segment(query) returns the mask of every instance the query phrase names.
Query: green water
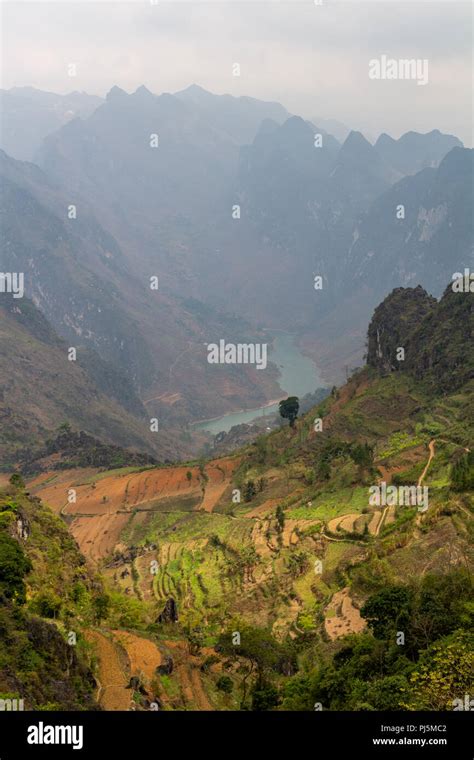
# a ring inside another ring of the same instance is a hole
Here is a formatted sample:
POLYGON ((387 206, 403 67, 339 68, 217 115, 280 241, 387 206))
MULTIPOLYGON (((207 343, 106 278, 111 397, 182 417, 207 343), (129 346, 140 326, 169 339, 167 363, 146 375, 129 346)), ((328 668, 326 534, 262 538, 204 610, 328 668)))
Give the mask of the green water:
MULTIPOLYGON (((300 397, 325 385, 315 364, 307 357, 302 354, 295 342, 293 335, 283 332, 273 333, 273 348, 269 353, 268 360, 276 364, 280 372, 279 383, 282 390, 282 398, 286 394, 300 397)), ((200 422, 194 425, 194 429, 204 430, 214 435, 222 431, 228 432, 232 426, 244 423, 249 423, 257 417, 278 412, 278 403, 268 406, 251 410, 229 413, 213 420, 200 422)))

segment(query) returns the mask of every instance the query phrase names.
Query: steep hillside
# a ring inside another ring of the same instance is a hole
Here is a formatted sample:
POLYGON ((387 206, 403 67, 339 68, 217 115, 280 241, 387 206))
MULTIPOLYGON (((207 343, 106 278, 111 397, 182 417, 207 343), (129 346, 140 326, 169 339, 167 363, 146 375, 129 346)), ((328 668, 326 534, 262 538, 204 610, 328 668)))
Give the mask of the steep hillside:
POLYGON ((166 265, 153 260, 138 270, 92 212, 92 198, 85 200, 73 195, 77 218, 67 218, 72 197, 34 165, 15 161, 1 153, 0 166, 2 181, 0 209, 2 232, 0 255, 1 272, 23 272, 26 293, 44 313, 55 330, 73 346, 94 350, 106 363, 99 362, 88 351, 83 356, 90 373, 102 391, 115 397, 131 411, 138 412, 137 395, 146 407, 149 417, 157 417, 170 431, 186 422, 218 415, 246 405, 256 407, 279 395, 275 368, 260 373, 251 365, 219 367, 208 365, 205 343, 217 341, 253 342, 264 335, 243 318, 238 319, 227 311, 220 312, 196 299, 185 298, 179 285, 176 296, 168 290, 166 265), (158 290, 151 290, 151 277, 158 277, 158 290))
MULTIPOLYGON (((391 294, 376 312, 369 330, 369 364, 292 426, 270 433, 230 457, 173 467, 129 468, 112 472, 67 470, 42 474, 31 481, 28 488, 63 516, 91 565, 101 568, 112 605, 103 621, 116 645, 120 629, 149 639, 163 658, 153 680, 141 668, 145 694, 153 691, 163 709, 313 709, 316 701, 325 709, 452 709, 453 700, 472 689, 469 627, 472 623, 472 500, 474 419, 468 413, 473 401, 474 381, 459 371, 461 333, 474 293, 447 294, 437 303, 421 289, 391 294), (392 330, 424 350, 421 368, 392 366, 392 330), (441 319, 454 344, 439 339, 441 319), (443 380, 440 385, 431 381, 436 374, 443 380)), ((95 641, 105 678, 114 674, 104 641, 95 641)), ((121 641, 132 662, 135 644, 122 636, 121 641)))
POLYGON ((78 352, 76 361, 68 361, 68 344, 57 336, 39 310, 27 298, 17 299, 8 294, 2 294, 0 302, 0 351, 2 358, 0 366, 0 414, 1 418, 0 445, 2 469, 8 469, 12 462, 29 458, 24 449, 33 449, 51 435, 61 425, 68 422, 73 428, 87 431, 103 441, 154 453, 161 459, 172 459, 192 449, 190 443, 177 439, 165 431, 154 434, 150 432, 150 422, 138 400, 133 404, 134 394, 126 395, 127 383, 121 384, 121 393, 106 395, 95 382, 95 375, 104 367, 110 382, 118 386, 121 378, 96 357, 96 370, 91 375, 88 370, 90 356, 78 352), (121 395, 125 403, 123 407, 117 399, 121 395), (130 412, 125 407, 138 407, 130 412))
POLYGON ((468 268, 473 269, 473 249, 474 241, 470 210, 473 203, 472 167, 473 151, 455 146, 443 159, 438 168, 427 168, 394 184, 374 201, 367 212, 359 217, 349 231, 351 239, 348 243, 347 235, 341 243, 347 248, 338 255, 340 276, 335 280, 335 291, 328 290, 332 298, 326 301, 330 311, 321 315, 317 331, 306 330, 303 341, 306 351, 325 365, 327 376, 331 378, 331 370, 342 363, 352 367, 361 365, 363 340, 370 312, 392 288, 415 287, 421 283, 438 298, 454 274, 468 268))
POLYGON ((14 87, 8 90, 0 90, 0 106, 2 113, 2 122, 0 136, 0 148, 15 158, 24 161, 32 161, 44 138, 74 118, 86 118, 103 102, 102 98, 77 91, 64 95, 42 91, 32 87, 14 87))
POLYGON ((90 653, 82 631, 85 624, 94 620, 94 606, 100 594, 100 583, 91 575, 64 524, 36 499, 25 494, 17 475, 13 482, 0 489, 0 691, 2 699, 23 700, 24 709, 90 710, 99 709, 94 698, 95 680, 90 664, 90 653))
POLYGON ((472 180, 474 151, 455 146, 443 159, 438 168, 428 168, 395 184, 376 200, 357 228, 348 258, 348 266, 353 276, 353 287, 369 286, 375 297, 382 283, 387 291, 395 287, 412 287, 421 283, 438 298, 453 274, 473 265, 473 231, 470 214, 473 202, 473 189, 472 180))
POLYGON ((384 371, 405 371, 433 392, 442 393, 453 392, 474 378, 474 359, 470 348, 474 335, 474 301, 471 292, 454 291, 455 283, 450 283, 439 302, 429 295, 419 286, 414 289, 399 288, 393 291, 375 311, 368 333, 368 347, 367 364, 384 371))

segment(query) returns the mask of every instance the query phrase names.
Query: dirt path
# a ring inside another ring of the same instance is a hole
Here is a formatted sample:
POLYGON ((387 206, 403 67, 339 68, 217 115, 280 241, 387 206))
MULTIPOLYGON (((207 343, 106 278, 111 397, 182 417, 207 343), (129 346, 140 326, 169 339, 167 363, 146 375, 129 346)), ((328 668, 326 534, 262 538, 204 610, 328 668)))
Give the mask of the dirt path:
MULTIPOLYGON (((419 478, 417 483, 417 487, 420 487, 427 474, 428 470, 433 459, 435 455, 435 439, 432 439, 428 445, 429 451, 429 455, 428 460, 419 478)), ((423 513, 418 511, 415 521, 415 525, 413 533, 414 538, 417 539, 421 536, 419 529, 422 519, 423 513)))
POLYGON ((86 640, 94 645, 95 650, 98 660, 98 688, 97 699, 99 703, 105 710, 114 711, 129 711, 132 701, 132 690, 126 688, 129 682, 129 675, 126 661, 122 653, 114 642, 102 633, 94 630, 88 630, 85 634, 86 640))
MULTIPOLYGON (((385 507, 377 526, 374 535, 377 537, 379 535, 381 528, 384 523, 386 515, 390 507, 385 507)), ((369 532, 370 530, 370 525, 369 527, 369 532)))
POLYGON ((435 439, 433 439, 428 443, 429 453, 429 457, 424 469, 418 481, 417 486, 420 487, 427 473, 430 466, 431 462, 435 455, 435 439))

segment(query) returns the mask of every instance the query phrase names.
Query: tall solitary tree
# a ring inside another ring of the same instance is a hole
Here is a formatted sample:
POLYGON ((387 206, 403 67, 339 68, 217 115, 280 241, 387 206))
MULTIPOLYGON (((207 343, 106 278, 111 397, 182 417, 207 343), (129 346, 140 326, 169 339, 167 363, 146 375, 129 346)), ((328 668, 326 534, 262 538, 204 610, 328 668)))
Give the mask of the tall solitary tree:
POLYGON ((289 420, 290 427, 294 427, 294 424, 298 414, 299 408, 299 398, 295 396, 291 396, 279 402, 279 412, 281 417, 289 420))

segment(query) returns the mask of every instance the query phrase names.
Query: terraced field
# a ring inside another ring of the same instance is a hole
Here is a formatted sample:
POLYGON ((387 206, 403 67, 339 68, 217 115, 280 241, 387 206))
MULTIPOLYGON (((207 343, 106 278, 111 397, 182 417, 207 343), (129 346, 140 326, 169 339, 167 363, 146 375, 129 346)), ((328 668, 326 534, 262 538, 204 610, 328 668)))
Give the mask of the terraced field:
POLYGON ((206 467, 188 466, 145 468, 124 468, 118 471, 102 472, 90 469, 81 471, 67 470, 59 472, 43 473, 29 483, 30 492, 39 496, 56 512, 71 520, 71 530, 85 555, 90 559, 98 562, 111 554, 120 542, 120 536, 131 516, 141 512, 185 512, 197 509, 211 513, 231 484, 232 475, 239 462, 235 459, 225 458, 209 463, 206 467))
MULTIPOLYGON (((305 483, 306 468, 250 470, 241 475, 238 458, 228 457, 198 465, 119 470, 114 472, 78 471, 42 474, 28 485, 31 491, 46 500, 66 519, 84 554, 99 566, 111 587, 148 604, 156 617, 171 597, 176 602, 182 631, 193 627, 198 620, 210 642, 221 630, 224 620, 243 619, 256 626, 267 627, 280 639, 323 629, 329 641, 364 629, 359 610, 360 600, 341 581, 341 567, 347 584, 351 566, 365 561, 372 547, 402 521, 412 518, 394 507, 370 508, 368 485, 346 485, 343 480, 315 486, 305 483), (247 478, 258 483, 261 476, 264 484, 248 502, 232 503, 232 489, 243 489, 247 478), (276 512, 278 506, 284 510, 284 521, 279 525, 276 512), (76 501, 67 501, 70 488, 76 491, 76 501)), ((210 709, 227 704, 214 687, 217 673, 201 674, 202 659, 192 657, 184 640, 160 639, 159 646, 132 640, 133 631, 122 635, 114 628, 111 640, 96 639, 105 660, 126 651, 125 676, 139 669, 151 692, 158 689, 163 709, 210 709), (177 660, 174 675, 153 680, 157 665, 166 652, 177 660)), ((377 479, 389 481, 407 471, 445 483, 443 454, 452 443, 440 443, 438 460, 418 439, 389 434, 381 450, 377 479)), ((419 562, 421 571, 437 562, 445 548, 423 549, 413 560, 411 542, 421 540, 419 533, 401 543, 394 566, 419 562)), ((109 694, 100 698, 121 710, 129 696, 121 684, 106 684, 109 694)), ((424 517, 413 528, 420 531, 424 517)))

